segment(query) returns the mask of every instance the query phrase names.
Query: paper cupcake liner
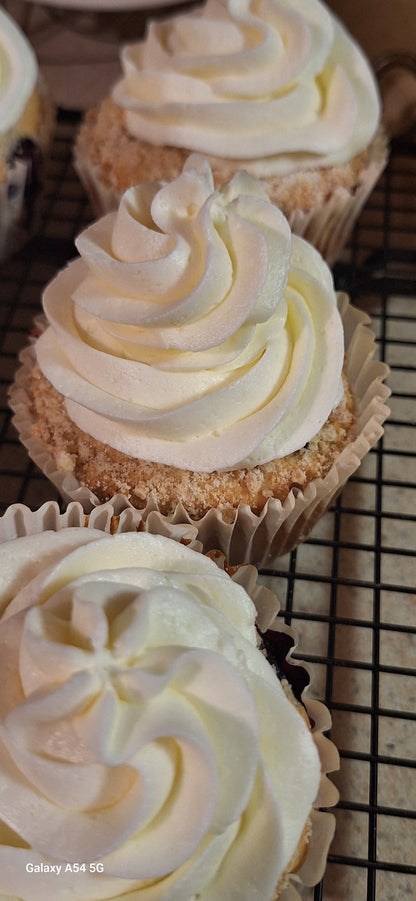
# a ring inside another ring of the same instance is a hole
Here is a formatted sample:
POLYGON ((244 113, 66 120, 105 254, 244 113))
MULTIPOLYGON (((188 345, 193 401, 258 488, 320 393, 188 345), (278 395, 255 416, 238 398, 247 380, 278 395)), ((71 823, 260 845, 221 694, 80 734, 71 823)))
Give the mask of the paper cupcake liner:
MULTIPOLYGON (((280 895, 276 895, 279 901, 302 901, 296 886, 314 887, 321 879, 325 870, 329 848, 334 835, 336 823, 335 818, 328 810, 337 804, 339 797, 338 791, 327 775, 339 769, 340 764, 338 751, 326 734, 331 729, 331 717, 327 708, 321 701, 308 697, 310 681, 308 665, 298 660, 292 662, 292 655, 297 648, 297 638, 295 630, 281 621, 275 620, 264 637, 276 634, 281 641, 283 637, 282 648, 277 661, 282 685, 287 681, 294 696, 304 706, 311 724, 312 732, 321 763, 321 780, 317 796, 310 815, 311 832, 309 837, 308 850, 298 870, 288 874, 280 895)), ((273 663, 274 653, 268 656, 273 663)))
MULTIPOLYGON (((143 522, 151 516, 167 524, 188 524, 196 527, 205 551, 217 548, 223 552, 231 564, 252 563, 258 566, 270 565, 276 557, 285 554, 306 538, 368 452, 383 434, 383 423, 390 411, 385 402, 391 392, 383 381, 389 373, 389 366, 373 359, 375 351, 375 340, 368 315, 350 304, 346 294, 338 294, 338 302, 344 325, 347 375, 356 403, 356 437, 343 450, 333 464, 325 477, 312 480, 304 490, 292 489, 284 501, 269 497, 261 514, 254 514, 247 505, 240 504, 232 522, 226 522, 218 509, 212 509, 199 519, 191 518, 180 503, 172 515, 161 514, 154 496, 150 495, 145 506, 140 512, 143 522)), ((32 460, 54 485, 66 502, 78 501, 86 513, 101 505, 101 501, 89 488, 82 486, 72 473, 58 469, 54 459, 41 440, 32 434, 33 422, 31 418, 27 386, 35 358, 34 345, 23 350, 20 358, 22 363, 10 392, 10 406, 14 412, 13 423, 32 460)), ((118 514, 132 506, 129 500, 120 493, 109 499, 118 514)))
MULTIPOLYGON (((278 650, 269 656, 270 662, 276 666, 280 678, 293 702, 302 704, 307 714, 321 764, 321 779, 317 795, 310 816, 310 833, 305 857, 298 871, 286 875, 278 901, 302 901, 295 885, 313 886, 319 882, 325 869, 329 846, 335 830, 335 816, 327 810, 338 802, 338 791, 327 776, 339 768, 339 754, 333 742, 324 734, 330 730, 331 720, 329 711, 323 703, 308 696, 310 680, 307 664, 297 660, 292 662, 291 657, 297 646, 296 632, 278 618, 279 600, 272 591, 258 582, 258 570, 249 563, 231 567, 222 553, 217 551, 209 555, 219 567, 226 570, 231 578, 246 589, 257 610, 257 624, 261 634, 277 636, 281 640, 278 650)), ((48 530, 57 531, 69 527, 93 528, 108 533, 146 530, 154 534, 163 534, 174 540, 184 542, 198 553, 204 552, 197 538, 197 528, 183 524, 179 526, 163 523, 162 533, 160 518, 143 520, 139 510, 125 509, 119 514, 111 503, 105 504, 86 515, 80 503, 72 502, 62 514, 57 503, 52 501, 33 511, 21 503, 10 506, 0 518, 0 544, 25 535, 39 534, 48 530)))
MULTIPOLYGON (((339 186, 325 203, 314 206, 307 211, 295 208, 292 212, 284 211, 293 232, 307 240, 317 248, 330 267, 337 261, 351 234, 354 226, 364 205, 386 166, 388 158, 388 142, 384 133, 380 128, 369 150, 369 156, 365 167, 360 174, 358 185, 352 190, 339 186)), ((273 202, 273 192, 269 195, 273 202)))
MULTIPOLYGON (((198 537, 198 529, 189 523, 170 523, 157 515, 150 514, 145 521, 140 511, 132 507, 126 507, 119 512, 116 506, 110 502, 93 508, 87 515, 79 502, 70 502, 63 513, 56 501, 48 501, 36 510, 32 510, 24 504, 18 503, 9 506, 0 518, 0 543, 27 535, 36 534, 47 531, 58 531, 63 528, 86 527, 113 534, 136 531, 168 537, 184 544, 197 552, 203 553, 203 546, 198 537)), ((225 568, 232 579, 245 587, 256 607, 258 628, 262 631, 267 630, 276 617, 280 606, 275 594, 268 588, 257 583, 257 569, 250 564, 231 568, 220 550, 208 554, 220 568, 225 568)))
POLYGON ((198 551, 202 551, 202 544, 197 538, 197 528, 188 524, 170 524, 151 516, 145 522, 139 511, 131 507, 126 508, 117 514, 113 504, 104 504, 93 509, 90 514, 86 514, 81 505, 76 502, 71 502, 63 513, 55 500, 45 503, 35 511, 20 503, 10 505, 0 519, 0 543, 29 534, 38 534, 47 530, 57 531, 65 527, 87 527, 113 533, 136 531, 146 531, 156 535, 163 535, 184 543, 198 551))
POLYGON ((88 197, 93 212, 94 218, 100 218, 107 213, 116 210, 119 205, 121 193, 110 185, 106 186, 100 179, 100 169, 90 159, 75 148, 73 163, 75 169, 88 197))

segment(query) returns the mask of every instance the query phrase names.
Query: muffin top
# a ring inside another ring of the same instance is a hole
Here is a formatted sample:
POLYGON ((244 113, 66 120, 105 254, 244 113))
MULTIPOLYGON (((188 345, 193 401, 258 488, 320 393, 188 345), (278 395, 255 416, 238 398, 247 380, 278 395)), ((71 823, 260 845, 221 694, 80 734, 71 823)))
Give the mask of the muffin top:
POLYGON ((64 896, 97 900, 129 895, 149 901, 186 901, 197 896, 203 901, 229 901, 238 889, 238 901, 269 901, 302 836, 319 787, 321 770, 318 753, 308 724, 288 696, 256 643, 255 607, 245 590, 209 559, 171 539, 144 533, 105 534, 92 528, 71 527, 18 538, 0 545, 0 665, 2 673, 1 713, 0 894, 32 901, 51 901, 64 896))
POLYGON ((142 184, 126 191, 117 210, 90 226, 76 241, 81 256, 60 273, 45 290, 43 302, 49 326, 36 343, 37 360, 44 375, 65 398, 68 415, 84 432, 132 457, 202 472, 245 468, 284 456, 304 446, 317 433, 342 396, 343 330, 331 273, 316 250, 300 238, 292 236, 285 216, 271 203, 260 184, 242 171, 220 190, 214 190, 211 170, 205 159, 195 154, 188 159, 180 176, 169 183, 142 184))
POLYGON ((278 175, 302 169, 342 164, 363 151, 372 140, 379 123, 380 103, 374 75, 364 54, 336 17, 318 0, 208 0, 203 6, 150 24, 145 39, 123 48, 121 55, 123 75, 112 91, 113 100, 124 109, 127 128, 131 134, 154 145, 182 147, 209 155, 245 161, 253 175, 278 175))

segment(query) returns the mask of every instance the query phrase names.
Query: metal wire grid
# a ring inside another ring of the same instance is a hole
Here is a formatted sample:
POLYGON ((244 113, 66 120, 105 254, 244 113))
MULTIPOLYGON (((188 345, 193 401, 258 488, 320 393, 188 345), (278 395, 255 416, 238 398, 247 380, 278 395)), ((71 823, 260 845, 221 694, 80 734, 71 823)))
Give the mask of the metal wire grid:
MULTIPOLYGON (((278 592, 282 606, 281 616, 296 629, 299 639, 297 656, 309 664, 312 693, 324 699, 333 713, 332 735, 340 750, 341 768, 334 778, 341 795, 336 812, 337 828, 323 882, 314 890, 307 890, 305 897, 321 901, 396 901, 416 896, 416 759, 415 600, 416 375, 414 350, 416 339, 416 158, 414 142, 411 138, 394 143, 390 164, 362 214, 347 252, 334 271, 337 287, 348 291, 354 303, 369 312, 377 334, 379 354, 391 366, 392 409, 383 440, 367 457, 334 506, 317 525, 311 538, 295 551, 277 561, 276 569, 262 571, 260 579, 278 592)), ((71 164, 71 150, 77 118, 65 113, 60 118, 45 185, 43 211, 36 237, 0 269, 0 386, 0 514, 12 503, 20 502, 34 508, 51 499, 59 500, 55 491, 28 458, 11 425, 6 392, 16 370, 18 353, 27 343, 34 316, 39 312, 42 287, 74 253, 73 238, 91 218, 91 211, 71 164)))
POLYGON ((262 580, 277 591, 282 602, 281 616, 299 633, 299 651, 293 655, 309 662, 312 690, 329 704, 333 719, 332 736, 340 750, 341 766, 334 779, 341 793, 336 815, 337 829, 324 879, 310 896, 325 901, 394 901, 416 897, 416 607, 416 514, 416 376, 415 357, 416 329, 416 145, 411 137, 394 143, 389 167, 361 216, 347 253, 334 272, 338 288, 348 290, 354 303, 370 314, 377 335, 379 356, 390 364, 391 413, 382 439, 351 480, 331 511, 318 525, 309 541, 278 562, 276 570, 263 571, 262 580))

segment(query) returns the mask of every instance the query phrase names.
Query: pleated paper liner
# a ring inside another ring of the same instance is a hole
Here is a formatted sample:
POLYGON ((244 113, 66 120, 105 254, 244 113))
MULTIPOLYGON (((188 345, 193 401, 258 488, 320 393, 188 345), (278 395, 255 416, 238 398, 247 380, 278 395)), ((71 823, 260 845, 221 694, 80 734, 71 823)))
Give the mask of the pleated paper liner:
MULTIPOLYGON (((387 365, 374 359, 376 349, 375 338, 367 314, 351 305, 346 294, 338 294, 338 301, 344 327, 347 375, 356 405, 356 433, 354 439, 346 446, 332 465, 325 477, 312 480, 304 490, 292 489, 284 501, 269 497, 260 515, 253 513, 247 505, 239 504, 232 522, 226 521, 218 509, 212 508, 200 519, 191 518, 180 502, 172 515, 163 515, 151 494, 140 514, 144 522, 151 514, 166 524, 187 524, 195 526, 205 551, 220 548, 231 564, 250 562, 258 566, 271 565, 277 557, 286 553, 308 537, 314 526, 327 510, 366 455, 383 434, 383 424, 390 411, 386 403, 390 391, 385 382, 389 370, 387 365)), ((28 398, 28 383, 35 358, 34 346, 30 345, 21 355, 21 365, 10 393, 10 404, 14 412, 13 422, 31 458, 58 490, 65 502, 79 501, 86 514, 102 503, 89 488, 80 484, 73 474, 59 469, 54 459, 41 440, 32 434, 33 425, 28 398)), ((125 495, 117 494, 109 500, 119 514, 132 505, 125 495)))

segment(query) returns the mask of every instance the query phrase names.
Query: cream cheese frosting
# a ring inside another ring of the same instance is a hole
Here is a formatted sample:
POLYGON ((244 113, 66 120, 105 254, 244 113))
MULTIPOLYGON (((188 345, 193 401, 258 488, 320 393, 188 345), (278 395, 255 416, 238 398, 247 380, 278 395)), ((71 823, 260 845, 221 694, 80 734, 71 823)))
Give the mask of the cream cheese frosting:
POLYGON ((269 901, 298 844, 320 785, 320 761, 311 732, 256 644, 255 607, 245 590, 211 560, 167 538, 143 533, 106 534, 96 530, 73 527, 12 540, 0 546, 0 664, 2 675, 0 730, 0 896, 21 901, 55 901, 57 896, 92 901, 114 898, 173 901, 269 901))
POLYGON ((369 145, 376 131, 380 117, 379 93, 372 70, 364 54, 337 18, 318 0, 208 0, 202 7, 150 23, 144 40, 123 47, 121 55, 122 77, 112 91, 113 100, 124 110, 126 125, 131 135, 159 146, 172 145, 220 157, 244 161, 244 165, 254 175, 281 175, 306 167, 319 167, 345 163, 369 145))
POLYGON ((45 290, 43 302, 49 326, 36 343, 37 360, 43 373, 66 400, 67 412, 74 423, 93 437, 133 457, 202 472, 243 468, 281 457, 303 447, 319 430, 342 395, 343 331, 331 274, 317 250, 291 233, 285 217, 269 200, 258 182, 242 171, 220 190, 214 190, 211 170, 205 159, 194 153, 173 182, 141 185, 126 190, 118 210, 90 226, 76 241, 80 256, 58 275, 45 290))
POLYGON ((24 111, 26 105, 36 86, 38 75, 38 67, 34 52, 20 29, 10 16, 0 7, 0 145, 9 131, 16 125, 24 111))

